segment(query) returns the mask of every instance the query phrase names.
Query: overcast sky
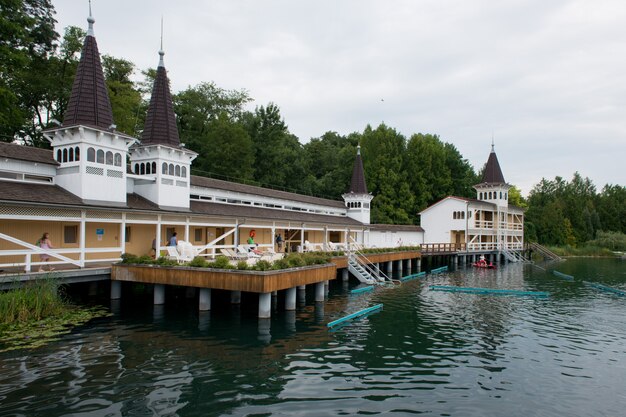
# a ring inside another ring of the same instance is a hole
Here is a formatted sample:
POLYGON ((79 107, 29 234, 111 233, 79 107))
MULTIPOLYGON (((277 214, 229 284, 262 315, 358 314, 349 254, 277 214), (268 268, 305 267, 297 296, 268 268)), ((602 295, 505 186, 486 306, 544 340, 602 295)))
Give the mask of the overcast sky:
MULTIPOLYGON (((477 170, 487 161, 493 134, 496 152, 506 180, 526 193, 543 177, 551 179, 558 175, 570 180, 575 171, 592 179, 598 189, 607 183, 626 185, 626 3, 622 0, 569 1, 551 0, 493 1, 452 0, 408 1, 325 0, 307 1, 247 0, 198 1, 182 0, 93 0, 92 7, 100 53, 128 59, 140 69, 157 66, 160 34, 160 20, 163 15, 165 62, 173 92, 204 81, 213 81, 223 89, 246 89, 254 100, 250 107, 276 102, 291 132, 305 142, 330 130, 344 135, 384 121, 407 137, 417 132, 439 134, 442 140, 454 144, 477 170)), ((68 24, 87 28, 88 0, 53 0, 60 34, 68 24)))

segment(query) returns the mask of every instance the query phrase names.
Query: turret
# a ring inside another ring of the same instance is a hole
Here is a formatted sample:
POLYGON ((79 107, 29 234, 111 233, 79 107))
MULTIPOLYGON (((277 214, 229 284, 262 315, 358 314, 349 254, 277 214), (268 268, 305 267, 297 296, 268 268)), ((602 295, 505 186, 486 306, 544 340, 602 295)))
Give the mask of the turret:
POLYGON ((126 161, 129 148, 137 139, 116 131, 112 115, 112 111, 93 28, 94 20, 90 11, 87 21, 89 25, 64 119, 60 127, 45 131, 44 135, 50 141, 55 158, 60 164, 57 170, 56 183, 86 201, 121 206, 126 205, 126 161))
POLYGON ((160 58, 140 145, 133 146, 130 153, 132 171, 135 179, 134 192, 148 199, 163 208, 189 208, 190 180, 190 171, 191 163, 197 154, 187 149, 180 143, 168 80, 163 58, 164 53, 162 47, 159 52, 160 58))
POLYGON ((484 171, 481 182, 473 187, 477 190, 477 198, 478 200, 490 202, 495 204, 499 207, 508 207, 508 191, 512 187, 505 182, 492 142, 492 147, 484 171))
POLYGON ((354 164, 350 188, 348 192, 342 195, 348 210, 347 213, 348 217, 352 218, 365 224, 370 224, 370 212, 371 210, 370 203, 373 197, 367 190, 362 160, 359 145, 357 148, 357 153, 354 164))

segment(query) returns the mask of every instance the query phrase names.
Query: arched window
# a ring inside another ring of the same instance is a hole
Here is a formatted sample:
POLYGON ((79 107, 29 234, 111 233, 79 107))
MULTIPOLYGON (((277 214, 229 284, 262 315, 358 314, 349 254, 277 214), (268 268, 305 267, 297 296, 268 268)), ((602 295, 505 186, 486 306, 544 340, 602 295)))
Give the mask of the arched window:
POLYGON ((174 174, 174 166, 173 164, 169 164, 168 174, 173 176, 174 174))
POLYGON ((95 162, 96 157, 95 156, 96 153, 94 148, 90 147, 89 147, 87 151, 87 161, 91 162, 95 162))
POLYGON ((71 148, 69 150, 69 155, 68 160, 69 162, 73 162, 74 160, 74 150, 75 149, 71 148))
POLYGON ((114 165, 117 166, 122 166, 122 157, 120 153, 115 153, 114 160, 114 165))
POLYGON ((79 161, 80 159, 80 149, 77 145, 77 147, 75 147, 75 153, 74 151, 75 161, 79 161))
POLYGON ((146 174, 151 174, 151 165, 148 161, 148 163, 146 163, 146 174))
POLYGON ((456 219, 457 217, 457 213, 455 210, 453 213, 453 219, 456 219))
POLYGON ((175 167, 175 175, 179 177, 180 177, 181 172, 180 171, 180 167, 181 166, 177 165, 175 167))
POLYGON ((62 162, 62 153, 61 149, 58 149, 57 152, 57 158, 56 158, 58 162, 62 162))
POLYGON ((143 175, 146 173, 145 170, 145 164, 143 163, 141 163, 140 168, 140 174, 143 175))
POLYGON ((137 174, 139 174, 140 170, 139 165, 138 163, 135 163, 134 169, 134 173, 137 174))
POLYGON ((163 163, 162 166, 162 174, 167 174, 168 172, 168 168, 167 163, 163 163))
POLYGON ((96 162, 99 163, 104 163, 104 151, 102 150, 98 150, 96 155, 96 162))
POLYGON ((152 162, 151 166, 152 168, 151 170, 153 174, 157 174, 156 162, 152 162))
POLYGON ((504 196, 505 200, 508 200, 508 193, 505 193, 505 198, 504 196))
POLYGON ((503 198, 502 193, 500 190, 499 197, 501 200, 503 198))
POLYGON ((465 219, 465 212, 463 212, 465 211, 461 212, 461 219, 465 219))
POLYGON ((187 172, 186 167, 183 166, 181 169, 181 176, 186 178, 187 172))
POLYGON ((68 153, 67 149, 63 149, 63 162, 68 162, 68 153))
POLYGON ((107 151, 106 154, 106 165, 113 165, 113 153, 111 151, 107 151))
POLYGON ((492 199, 492 192, 489 192, 488 195, 488 199, 492 199))

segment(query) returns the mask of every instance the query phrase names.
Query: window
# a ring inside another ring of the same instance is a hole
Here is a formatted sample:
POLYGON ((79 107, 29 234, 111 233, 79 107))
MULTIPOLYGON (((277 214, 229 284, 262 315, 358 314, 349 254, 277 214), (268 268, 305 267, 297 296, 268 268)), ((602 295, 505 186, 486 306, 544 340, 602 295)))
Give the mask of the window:
POLYGON ((116 153, 115 156, 114 161, 114 165, 117 166, 121 166, 122 164, 122 158, 120 153, 116 153))
POLYGON ((135 163, 134 169, 134 173, 137 174, 139 174, 140 170, 139 165, 138 163, 135 163))
POLYGON ((111 151, 107 151, 106 154, 106 164, 109 165, 113 165, 113 153, 111 151))
POLYGON ((62 162, 62 152, 59 148, 57 151, 57 156, 56 158, 58 162, 62 162))
POLYGON ((67 244, 73 244, 78 242, 78 226, 76 225, 73 225, 69 226, 64 226, 64 243, 67 244))
POLYGON ((95 149, 91 147, 87 149, 87 161, 91 162, 95 162, 95 149))
POLYGON ((174 176, 174 166, 173 164, 169 164, 168 171, 168 175, 174 176))
POLYGON ((455 210, 453 213, 453 219, 456 219, 457 217, 457 213, 455 210))
POLYGON ((197 242, 201 242, 203 238, 203 229, 199 228, 196 228, 194 231, 194 240, 197 242))
POLYGON ((145 170, 145 164, 143 163, 141 163, 140 168, 140 174, 143 175, 146 173, 145 170))
POLYGON ((146 163, 146 174, 151 174, 151 165, 150 163, 146 163))
POLYGON ((503 197, 502 193, 500 190, 499 197, 501 200, 503 197))
POLYGON ((151 171, 153 174, 157 174, 156 162, 152 162, 151 167, 151 171))
POLYGON ((168 167, 166 163, 163 163, 162 166, 162 174, 167 174, 168 172, 168 167))
POLYGON ((74 160, 74 150, 75 149, 71 148, 69 150, 69 156, 68 160, 69 162, 73 162, 74 160))
POLYGON ((175 175, 179 177, 180 177, 181 172, 180 171, 180 166, 178 165, 176 165, 175 170, 175 175))
POLYGON ((80 148, 77 146, 75 149, 75 153, 74 151, 75 157, 75 161, 79 161, 80 159, 80 148))
POLYGON ((130 226, 126 226, 125 229, 125 243, 130 243, 131 237, 131 228, 130 226))
POLYGON ((68 162, 68 153, 67 149, 63 149, 63 162, 68 162))
POLYGON ((104 163, 104 151, 102 150, 98 150, 96 156, 97 154, 96 161, 98 163, 104 163))
POLYGON ((181 169, 181 176, 186 178, 187 174, 186 169, 187 168, 183 166, 181 169))

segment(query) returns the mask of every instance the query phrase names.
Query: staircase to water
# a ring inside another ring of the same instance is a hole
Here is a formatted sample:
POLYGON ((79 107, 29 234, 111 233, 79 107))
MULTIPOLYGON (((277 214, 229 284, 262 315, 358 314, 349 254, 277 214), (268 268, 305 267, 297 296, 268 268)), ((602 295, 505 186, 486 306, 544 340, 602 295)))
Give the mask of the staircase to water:
POLYGON ((530 249, 535 251, 542 255, 545 258, 555 260, 562 261, 563 259, 545 247, 535 242, 531 242, 533 243, 530 243, 530 249))
POLYGON ((367 257, 355 245, 354 249, 348 252, 348 270, 353 275, 361 282, 368 285, 374 285, 376 284, 381 285, 387 282, 398 282, 400 281, 394 280, 382 272, 378 266, 367 259, 367 257))

